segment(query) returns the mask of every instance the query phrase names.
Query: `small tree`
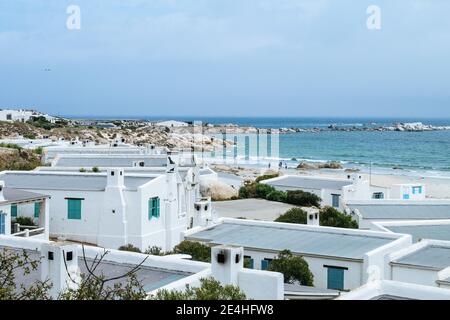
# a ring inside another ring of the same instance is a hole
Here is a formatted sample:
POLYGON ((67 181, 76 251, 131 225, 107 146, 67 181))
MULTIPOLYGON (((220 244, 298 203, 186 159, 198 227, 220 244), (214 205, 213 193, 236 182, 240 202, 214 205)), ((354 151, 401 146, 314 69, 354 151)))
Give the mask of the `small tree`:
POLYGON ((287 197, 286 202, 290 204, 306 207, 312 207, 310 206, 320 207, 321 198, 318 196, 314 194, 300 190, 295 190, 293 191, 287 191, 287 197))
POLYGON ((92 170, 92 172, 96 173, 100 172, 99 168, 97 167, 93 167, 92 170))
POLYGON ((229 285, 222 286, 219 282, 213 279, 209 278, 200 279, 201 285, 200 287, 195 287, 193 288, 187 285, 185 291, 176 291, 160 290, 151 298, 154 300, 245 300, 246 296, 237 286, 229 285))
POLYGON ((155 246, 151 246, 153 247, 149 247, 145 252, 145 254, 160 256, 166 255, 167 254, 163 252, 161 247, 155 246))
POLYGON ((32 259, 28 253, 24 250, 20 253, 7 249, 2 249, 0 252, 0 300, 45 300, 50 299, 48 292, 51 287, 51 283, 39 281, 26 285, 22 284, 18 285, 16 281, 16 275, 23 277, 27 277, 33 272, 38 272, 40 261, 32 259))
POLYGON ((310 270, 307 262, 303 258, 299 256, 294 256, 289 250, 285 250, 280 252, 276 258, 270 262, 269 267, 269 271, 279 272, 283 274, 285 283, 293 283, 297 282, 302 285, 309 286, 313 286, 313 281, 314 277, 310 270))
POLYGON ((35 226, 35 224, 32 218, 30 217, 19 216, 15 218, 14 217, 14 222, 20 224, 22 226, 35 226))
POLYGON ((208 246, 198 242, 189 241, 185 240, 179 244, 174 248, 174 253, 177 254, 186 254, 191 255, 192 259, 193 260, 205 262, 210 262, 211 260, 211 248, 208 246))
POLYGON ((326 207, 320 210, 320 222, 321 226, 326 226, 343 228, 358 229, 358 223, 352 219, 348 214, 343 213, 332 207, 326 207))
POLYGON ((306 224, 307 222, 307 213, 303 210, 300 208, 292 208, 287 211, 287 212, 280 216, 274 221, 276 222, 291 223, 300 224, 306 224))

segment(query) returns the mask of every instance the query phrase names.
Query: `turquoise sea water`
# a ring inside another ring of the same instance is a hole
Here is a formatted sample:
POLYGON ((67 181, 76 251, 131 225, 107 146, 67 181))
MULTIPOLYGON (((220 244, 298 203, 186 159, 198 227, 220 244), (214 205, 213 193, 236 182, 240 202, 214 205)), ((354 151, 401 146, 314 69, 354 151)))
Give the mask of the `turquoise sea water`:
MULTIPOLYGON (((296 133, 280 135, 280 147, 279 158, 291 165, 295 164, 292 158, 316 161, 342 161, 349 167, 356 166, 366 168, 371 167, 380 170, 384 170, 407 171, 428 172, 434 175, 442 175, 450 176, 450 131, 414 132, 379 132, 355 131, 349 132, 329 131, 314 133, 296 133)), ((423 119, 401 118, 301 118, 285 117, 263 118, 251 117, 241 118, 231 117, 227 118, 219 117, 122 117, 129 119, 162 120, 201 121, 206 123, 219 124, 233 123, 243 126, 252 126, 260 128, 326 128, 332 124, 342 127, 386 126, 401 122, 421 122, 425 124, 446 126, 450 126, 450 119, 423 119)))

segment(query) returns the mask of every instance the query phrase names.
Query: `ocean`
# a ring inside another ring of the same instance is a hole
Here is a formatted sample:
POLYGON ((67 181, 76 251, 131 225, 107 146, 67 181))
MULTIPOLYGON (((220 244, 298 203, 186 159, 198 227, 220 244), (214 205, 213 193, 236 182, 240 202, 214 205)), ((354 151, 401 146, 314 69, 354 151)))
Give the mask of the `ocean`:
MULTIPOLYGON (((357 167, 366 170, 370 169, 384 173, 415 174, 431 176, 450 176, 450 130, 446 131, 414 132, 403 132, 353 131, 349 132, 333 131, 324 131, 316 133, 299 133, 281 134, 279 144, 279 159, 274 159, 274 164, 279 160, 286 162, 291 166, 301 160, 324 162, 331 161, 340 161, 347 167, 357 167), (292 161, 293 157, 297 161, 292 161)), ((339 127, 386 126, 401 122, 417 122, 437 126, 450 126, 450 119, 379 118, 312 118, 274 117, 270 118, 246 117, 172 117, 128 117, 149 120, 161 120, 200 121, 213 124, 224 124, 231 123, 243 126, 251 126, 261 128, 325 128, 333 124, 339 127)))

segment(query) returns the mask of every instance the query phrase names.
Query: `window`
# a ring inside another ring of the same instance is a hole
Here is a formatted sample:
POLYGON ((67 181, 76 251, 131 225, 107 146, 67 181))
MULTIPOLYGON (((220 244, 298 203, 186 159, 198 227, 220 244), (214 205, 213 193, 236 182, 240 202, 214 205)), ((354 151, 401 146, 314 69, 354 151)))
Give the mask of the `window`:
POLYGON ((68 201, 68 219, 75 220, 80 220, 81 218, 81 199, 67 199, 68 201))
POLYGON ((148 201, 148 217, 150 221, 153 217, 155 218, 159 218, 160 216, 160 198, 158 197, 153 197, 155 198, 150 198, 148 201))
POLYGON ((404 200, 406 200, 410 199, 410 195, 408 194, 404 194, 403 197, 404 200))
POLYGON ((41 203, 40 202, 36 202, 34 205, 34 216, 35 218, 39 218, 40 214, 41 207, 41 203))
POLYGON ((384 193, 382 192, 376 192, 378 193, 373 193, 373 194, 372 198, 375 199, 384 199, 384 193))
POLYGON ((2 212, 0 212, 0 234, 3 234, 4 235, 6 231, 5 230, 5 217, 6 215, 2 212))
POLYGON ((412 188, 412 193, 415 194, 422 194, 422 186, 417 186, 412 188))
POLYGON ((344 274, 345 268, 335 267, 326 267, 328 268, 327 273, 327 287, 328 289, 339 290, 344 290, 344 274))
POLYGON ((12 204, 11 207, 11 217, 17 217, 17 213, 18 209, 17 211, 17 206, 16 204, 12 204))
POLYGON ((261 270, 268 270, 270 265, 270 262, 273 260, 271 259, 263 259, 265 260, 261 260, 261 270))
POLYGON ((244 256, 244 266, 247 266, 247 268, 252 269, 254 269, 254 259, 253 259, 249 256, 244 256))
POLYGON ((340 206, 340 195, 334 194, 332 194, 332 206, 335 208, 339 208, 340 206))

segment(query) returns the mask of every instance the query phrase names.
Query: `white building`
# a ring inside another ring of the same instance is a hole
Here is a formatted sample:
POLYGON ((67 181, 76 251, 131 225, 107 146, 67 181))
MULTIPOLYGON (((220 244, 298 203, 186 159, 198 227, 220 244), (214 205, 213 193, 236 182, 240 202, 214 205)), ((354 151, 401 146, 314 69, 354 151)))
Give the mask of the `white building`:
POLYGON ((0 112, 0 121, 4 121, 15 122, 13 121, 25 122, 29 120, 33 117, 40 117, 40 116, 44 117, 47 121, 52 122, 52 123, 56 121, 56 118, 39 112, 34 110, 18 109, 1 109, 0 112))
POLYGON ((163 121, 155 123, 156 126, 173 127, 188 127, 189 125, 189 123, 180 121, 173 120, 169 120, 167 121, 163 121))
POLYGON ((336 300, 450 300, 450 290, 419 285, 401 282, 383 280, 381 281, 376 281, 370 282, 359 288, 348 293, 343 294, 336 300))
POLYGON ((187 193, 176 167, 170 167, 165 173, 156 175, 132 174, 125 174, 122 168, 108 169, 106 173, 52 172, 37 171, 25 172, 7 171, 0 173, 0 178, 11 188, 44 193, 50 195, 50 232, 52 236, 99 245, 110 248, 116 248, 129 243, 143 250, 153 246, 158 246, 165 250, 170 250, 181 241, 181 233, 199 221, 207 222, 210 218, 204 215, 211 215, 211 208, 207 204, 209 200, 201 200, 193 187, 191 192, 187 193), (206 204, 197 209, 198 201, 206 204))
POLYGON ((49 196, 32 192, 16 189, 6 187, 4 181, 0 181, 0 235, 11 235, 23 237, 35 237, 45 239, 49 239, 49 196), (32 219, 34 224, 33 226, 22 226, 17 223, 14 223, 17 217, 28 217, 32 219))
POLYGON ((424 240, 409 247, 394 253, 390 255, 391 279, 395 281, 410 283, 429 286, 442 287, 448 286, 450 275, 450 242, 446 241, 428 240, 424 240))
POLYGON ((389 268, 386 261, 388 254, 411 245, 411 236, 390 233, 304 225, 256 221, 224 218, 218 220, 218 224, 205 228, 195 228, 185 233, 185 239, 205 243, 212 246, 217 245, 243 246, 246 257, 253 268, 265 270, 280 251, 288 249, 295 255, 303 256, 314 276, 314 287, 322 289, 351 290, 364 284, 370 279, 390 279, 389 268))
POLYGON ((359 224, 359 229, 384 230, 375 223, 389 221, 393 222, 397 221, 420 220, 441 220, 450 219, 450 201, 446 200, 425 200, 421 201, 403 200, 370 200, 368 201, 359 200, 348 202, 345 211, 353 217, 359 224))
MULTIPOLYGON (((109 250, 94 272, 97 276, 101 274, 107 278, 116 277, 130 271, 133 267, 142 264, 136 274, 138 280, 143 286, 149 297, 161 290, 171 290, 184 291, 187 285, 194 287, 199 286, 201 279, 212 278, 224 285, 230 284, 238 286, 246 295, 247 299, 272 300, 280 300, 284 298, 283 277, 281 273, 243 269, 243 249, 234 247, 219 247, 212 250, 211 259, 212 264, 188 260, 183 256, 178 255, 164 256, 154 256, 138 253, 113 250, 109 250)), ((32 272, 28 275, 25 283, 24 277, 16 278, 18 287, 22 284, 27 285, 31 282, 50 280, 53 284, 50 294, 54 297, 69 287, 76 289, 77 285, 72 279, 77 279, 81 273, 87 273, 86 261, 90 264, 104 254, 104 249, 85 245, 84 249, 80 245, 63 242, 54 242, 6 236, 0 236, 0 249, 19 250, 26 250, 30 257, 35 260, 41 260, 38 270, 32 272)), ((109 285, 113 285, 122 279, 111 281, 109 285)))
POLYGON ((345 202, 354 199, 371 199, 372 197, 371 189, 369 181, 363 180, 361 175, 356 174, 348 175, 348 179, 341 179, 293 175, 282 176, 262 181, 261 183, 269 185, 278 190, 285 191, 299 190, 315 194, 322 199, 322 205, 326 206, 330 206, 343 210, 345 202))
POLYGON ((390 192, 390 199, 415 200, 425 200, 426 196, 426 188, 424 185, 418 184, 394 184, 396 185, 392 185, 390 192))
POLYGON ((410 234, 413 238, 413 242, 418 242, 425 239, 435 240, 450 241, 450 219, 445 220, 417 220, 395 221, 390 221, 374 222, 373 224, 381 231, 406 234, 410 234))

